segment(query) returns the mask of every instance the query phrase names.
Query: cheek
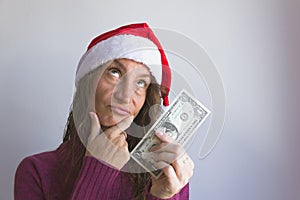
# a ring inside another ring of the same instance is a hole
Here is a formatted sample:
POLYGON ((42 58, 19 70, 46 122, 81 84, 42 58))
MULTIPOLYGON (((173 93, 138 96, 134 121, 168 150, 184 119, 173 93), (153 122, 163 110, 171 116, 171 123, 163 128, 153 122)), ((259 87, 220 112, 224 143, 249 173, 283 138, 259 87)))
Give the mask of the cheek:
MULTIPOLYGON (((102 85, 97 87, 95 95, 95 104, 96 108, 99 107, 103 106, 108 103, 107 102, 111 100, 111 97, 112 89, 108 87, 104 84, 102 85)), ((101 84, 100 82, 99 86, 101 84)))
POLYGON ((96 108, 102 101, 103 103, 103 97, 102 93, 96 92, 95 97, 95 104, 96 108))
POLYGON ((139 96, 136 100, 136 110, 135 114, 136 116, 144 104, 146 97, 144 96, 140 97, 139 96))
POLYGON ((95 92, 95 105, 97 105, 97 103, 101 102, 103 97, 103 89, 102 91, 101 87, 98 87, 95 92))

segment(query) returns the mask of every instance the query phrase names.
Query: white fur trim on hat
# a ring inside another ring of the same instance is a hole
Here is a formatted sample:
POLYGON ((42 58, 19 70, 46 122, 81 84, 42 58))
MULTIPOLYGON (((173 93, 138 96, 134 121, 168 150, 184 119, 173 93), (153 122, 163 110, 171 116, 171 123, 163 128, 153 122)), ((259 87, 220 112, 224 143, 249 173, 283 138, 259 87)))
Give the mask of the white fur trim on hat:
POLYGON ((82 57, 79 63, 77 70, 75 81, 76 86, 81 78, 89 72, 107 62, 115 59, 124 58, 131 59, 137 62, 145 64, 150 70, 152 74, 156 79, 158 84, 161 84, 162 72, 161 55, 156 45, 150 40, 143 37, 136 36, 132 35, 124 34, 111 37, 105 40, 100 42, 87 51, 82 57))

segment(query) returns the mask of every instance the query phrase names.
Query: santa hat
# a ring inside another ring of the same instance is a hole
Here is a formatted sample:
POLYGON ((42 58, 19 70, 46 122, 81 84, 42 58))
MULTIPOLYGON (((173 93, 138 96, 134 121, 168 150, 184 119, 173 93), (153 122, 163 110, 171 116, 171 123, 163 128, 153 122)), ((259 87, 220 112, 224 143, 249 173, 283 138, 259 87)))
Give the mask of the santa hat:
POLYGON ((160 86, 160 92, 163 99, 163 105, 168 106, 169 104, 168 95, 170 90, 171 78, 171 71, 164 51, 160 43, 149 26, 145 22, 140 24, 130 24, 102 34, 93 39, 89 45, 85 53, 80 60, 76 73, 75 83, 76 85, 81 78, 94 69, 107 62, 115 59, 124 58, 130 59, 144 64, 148 67, 160 86))

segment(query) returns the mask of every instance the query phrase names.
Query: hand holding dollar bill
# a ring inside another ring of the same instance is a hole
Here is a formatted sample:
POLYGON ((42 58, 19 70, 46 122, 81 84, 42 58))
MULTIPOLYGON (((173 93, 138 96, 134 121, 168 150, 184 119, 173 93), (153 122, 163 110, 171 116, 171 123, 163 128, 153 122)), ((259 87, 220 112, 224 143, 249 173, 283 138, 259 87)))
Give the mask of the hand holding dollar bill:
POLYGON ((151 152, 151 148, 159 144, 160 144, 160 140, 156 137, 155 133, 160 131, 166 133, 171 137, 179 144, 185 148, 189 141, 195 133, 202 123, 207 117, 211 112, 202 104, 185 90, 182 90, 170 106, 159 118, 153 125, 146 134, 143 138, 131 152, 131 157, 140 165, 147 171, 151 173, 157 179, 162 173, 161 169, 156 168, 153 162, 150 158, 151 152))

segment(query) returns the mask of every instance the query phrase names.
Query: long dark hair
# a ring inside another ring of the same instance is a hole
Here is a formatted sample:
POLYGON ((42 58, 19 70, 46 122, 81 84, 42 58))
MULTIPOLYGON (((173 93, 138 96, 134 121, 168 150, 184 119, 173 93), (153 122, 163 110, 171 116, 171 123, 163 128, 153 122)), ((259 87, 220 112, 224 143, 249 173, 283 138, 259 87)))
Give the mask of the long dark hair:
MULTIPOLYGON (((88 113, 94 111, 95 105, 94 104, 96 86, 101 75, 106 67, 99 67, 88 74, 78 82, 72 105, 71 106, 64 133, 63 142, 68 144, 68 149, 65 155, 65 162, 68 162, 70 169, 67 174, 64 183, 66 192, 65 197, 67 197, 72 190, 75 181, 74 177, 77 177, 82 166, 82 162, 85 154, 86 148, 85 148, 89 131, 91 123, 88 113)), ((148 88, 147 87, 146 99, 139 113, 134 120, 133 124, 138 125, 140 135, 128 134, 127 140, 129 151, 131 151, 141 139, 154 122, 154 119, 160 115, 162 110, 160 106, 161 100, 158 86, 154 77, 152 76, 151 82, 148 88)), ((133 197, 134 200, 138 200, 145 199, 145 189, 150 177, 149 173, 126 173, 129 177, 133 185, 134 192, 133 197)), ((135 131, 133 126, 132 130, 129 127, 129 131, 135 131)))

